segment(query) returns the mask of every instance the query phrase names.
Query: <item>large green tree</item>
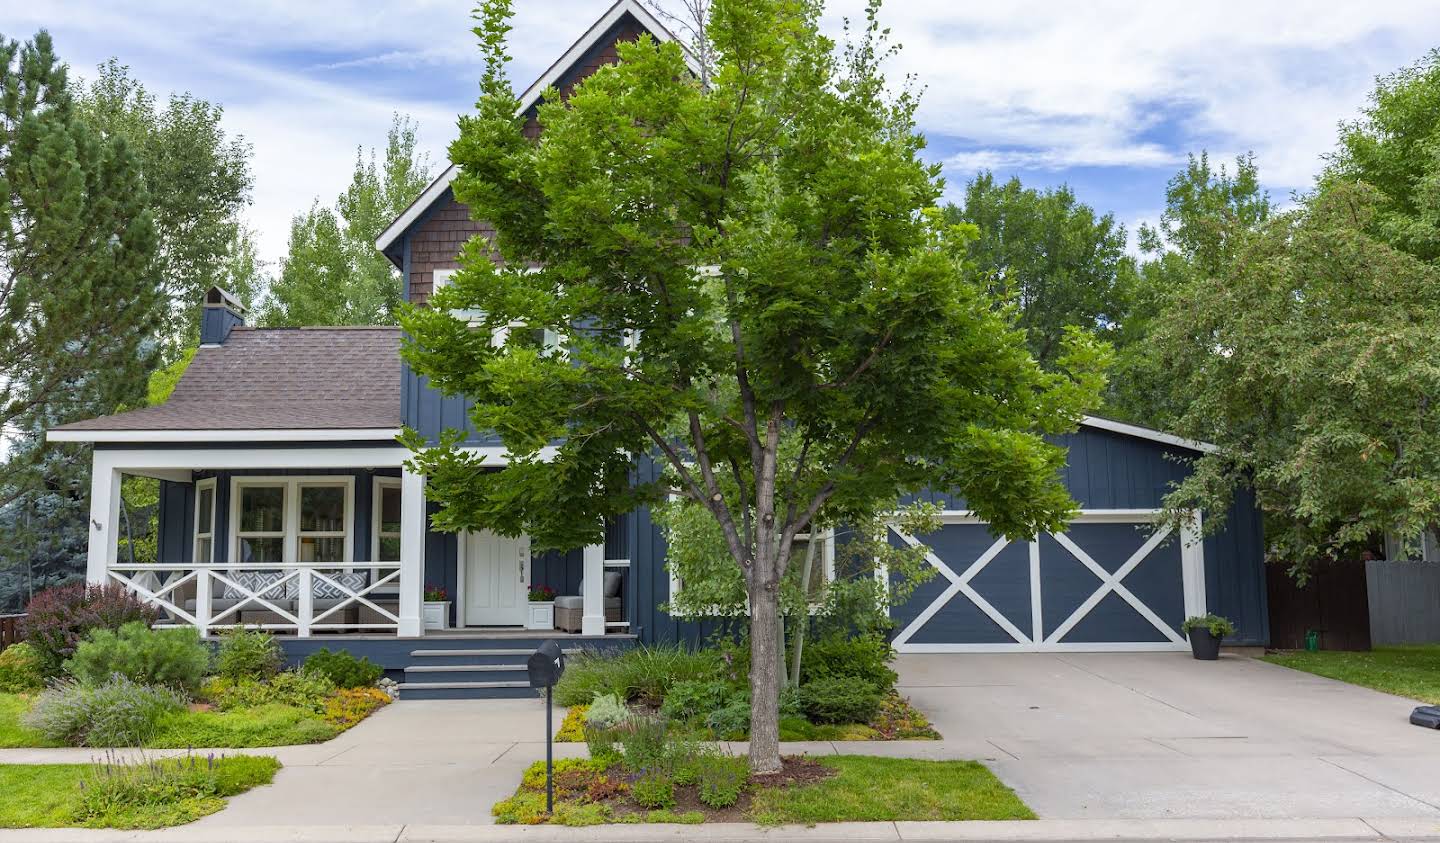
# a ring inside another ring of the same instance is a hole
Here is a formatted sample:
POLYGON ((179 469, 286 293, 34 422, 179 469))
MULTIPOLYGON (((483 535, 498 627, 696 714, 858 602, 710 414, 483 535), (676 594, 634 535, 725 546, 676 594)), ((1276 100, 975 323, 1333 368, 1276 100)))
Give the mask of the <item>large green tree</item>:
POLYGON ((396 115, 388 132, 384 158, 377 163, 376 150, 358 150, 351 182, 332 208, 315 202, 309 210, 296 216, 292 223, 288 252, 260 313, 262 323, 273 326, 394 324, 401 295, 401 281, 392 264, 374 248, 375 238, 428 186, 431 168, 427 154, 417 153, 416 127, 409 119, 396 115))
POLYGON ((156 354, 155 333, 161 323, 165 298, 155 275, 156 234, 140 163, 125 138, 98 130, 81 115, 49 35, 43 31, 27 44, 0 39, 0 270, 0 425, 6 436, 5 461, 0 469, 0 518, 13 529, 5 558, 31 565, 46 543, 44 566, 57 559, 72 565, 71 551, 57 543, 62 521, 84 523, 86 451, 82 447, 47 445, 43 432, 51 426, 140 403, 156 354))
MULTIPOLYGON (((502 436, 510 461, 496 471, 448 435, 437 445, 408 437, 439 510, 432 522, 441 529, 484 528, 511 535, 528 532, 536 547, 565 548, 603 540, 602 520, 673 493, 698 502, 719 525, 727 555, 743 574, 754 630, 777 629, 780 593, 796 537, 817 523, 869 523, 905 494, 927 487, 956 490, 996 531, 1016 537, 1061 527, 1075 508, 1059 477, 1065 454, 1044 437, 1070 429, 1098 398, 1104 350, 1075 331, 1052 373, 1035 364, 1009 310, 997 310, 966 254, 975 229, 944 222, 938 168, 921 160, 913 93, 889 90, 878 66, 888 52, 873 3, 864 27, 841 52, 818 30, 822 3, 802 0, 716 0, 707 29, 715 61, 706 87, 698 83, 678 43, 620 43, 620 63, 589 76, 563 100, 552 90, 539 110, 540 139, 527 139, 505 71, 509 0, 486 0, 476 15, 485 68, 477 111, 464 117, 450 156, 461 168, 455 194, 499 233, 465 245, 460 273, 424 308, 408 309, 401 322, 413 338, 405 357, 439 389, 472 399, 471 422, 502 436), (669 468, 661 482, 631 485, 631 466, 640 454, 654 454, 669 468), (537 341, 543 329, 565 335, 559 347, 537 341), (780 456, 782 438, 793 442, 793 460, 780 456)), ((778 770, 778 635, 751 635, 752 765, 759 773, 778 770)))
POLYGON ((201 296, 212 285, 221 285, 249 303, 260 292, 257 268, 243 265, 246 252, 253 256, 253 244, 240 216, 250 200, 253 177, 250 168, 251 146, 242 138, 228 136, 222 124, 224 108, 188 94, 171 94, 163 105, 114 58, 99 66, 95 79, 75 92, 77 106, 84 119, 107 136, 125 139, 137 162, 156 229, 158 254, 155 269, 163 280, 169 305, 160 333, 166 363, 198 342, 201 296))
POLYGON ((962 204, 946 207, 949 219, 975 224, 981 234, 970 250, 979 272, 988 280, 995 298, 1019 306, 1019 326, 1025 329, 1032 354, 1043 367, 1053 367, 1062 352, 1067 328, 1074 325, 1107 338, 1126 317, 1135 271, 1134 261, 1126 252, 1126 231, 1110 214, 1098 215, 1092 208, 1079 201, 1068 185, 1042 191, 1025 188, 1017 178, 998 183, 990 172, 982 172, 967 184, 962 204))

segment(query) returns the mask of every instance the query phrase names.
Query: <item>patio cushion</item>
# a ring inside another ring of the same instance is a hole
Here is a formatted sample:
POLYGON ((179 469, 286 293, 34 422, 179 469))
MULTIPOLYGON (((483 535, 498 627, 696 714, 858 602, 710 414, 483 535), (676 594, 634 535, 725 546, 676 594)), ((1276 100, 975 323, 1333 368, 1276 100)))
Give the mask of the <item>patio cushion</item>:
MULTIPOLYGON (((351 572, 327 573, 326 576, 348 589, 358 592, 368 584, 368 573, 363 571, 351 572)), ((350 597, 344 591, 327 581, 314 577, 312 583, 312 595, 316 600, 325 599, 330 600, 350 597)), ((287 583, 286 598, 295 599, 299 594, 299 577, 287 583)))
MULTIPOLYGON (((570 595, 572 596, 559 596, 555 598, 554 603, 556 609, 570 609, 583 610, 583 596, 570 595)), ((611 609, 620 608, 622 602, 620 597, 607 597, 604 601, 604 609, 611 609)))
MULTIPOLYGON (((280 599, 285 596, 286 589, 270 589, 286 575, 281 572, 239 571, 222 574, 237 585, 253 592, 259 597, 269 600, 280 599)), ((230 583, 225 583, 221 596, 225 599, 243 599, 249 597, 230 583)))
MULTIPOLYGON (((607 598, 611 598, 618 597, 623 583, 623 575, 619 572, 613 572, 607 571, 604 575, 603 585, 604 595, 607 598)), ((582 578, 579 584, 578 589, 582 595, 584 592, 584 579, 582 578)))

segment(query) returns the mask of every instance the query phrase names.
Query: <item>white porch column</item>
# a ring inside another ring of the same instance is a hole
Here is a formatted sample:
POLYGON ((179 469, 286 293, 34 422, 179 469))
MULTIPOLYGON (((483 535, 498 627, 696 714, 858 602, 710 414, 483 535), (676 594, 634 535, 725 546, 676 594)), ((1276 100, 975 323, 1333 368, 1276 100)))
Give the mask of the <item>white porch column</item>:
POLYGON ((424 550, 426 526, 424 476, 404 468, 402 472, 401 501, 400 555, 401 561, 399 584, 400 590, 398 635, 404 637, 419 637, 422 633, 422 609, 425 569, 424 550))
POLYGON ((93 454, 90 512, 90 522, 86 580, 90 583, 97 584, 106 582, 108 569, 117 561, 117 529, 119 525, 121 501, 121 473, 107 453, 98 449, 93 454))
POLYGON ((587 545, 583 550, 583 581, 581 633, 585 635, 602 635, 606 633, 604 606, 604 544, 587 545))

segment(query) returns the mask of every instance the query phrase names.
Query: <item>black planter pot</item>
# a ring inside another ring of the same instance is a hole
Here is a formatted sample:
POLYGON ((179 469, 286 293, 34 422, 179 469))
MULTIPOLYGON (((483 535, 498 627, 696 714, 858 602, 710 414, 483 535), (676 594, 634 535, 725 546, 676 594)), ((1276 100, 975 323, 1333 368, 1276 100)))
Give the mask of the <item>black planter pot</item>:
POLYGON ((1198 627, 1190 630, 1187 634, 1192 650, 1193 657, 1198 660, 1217 660, 1222 639, 1212 634, 1208 628, 1198 627))

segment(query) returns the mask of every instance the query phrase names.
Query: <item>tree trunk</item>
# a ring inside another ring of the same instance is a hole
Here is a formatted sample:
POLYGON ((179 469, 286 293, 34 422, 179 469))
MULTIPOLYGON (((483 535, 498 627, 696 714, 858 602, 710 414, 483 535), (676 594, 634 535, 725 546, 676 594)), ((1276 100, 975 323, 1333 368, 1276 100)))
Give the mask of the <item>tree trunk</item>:
MULTIPOLYGON (((796 626, 793 660, 793 666, 788 677, 790 686, 799 689, 801 666, 806 634, 810 619, 808 611, 809 598, 808 585, 812 574, 816 543, 813 539, 807 545, 800 583, 800 590, 802 597, 801 617, 796 626)), ((812 538, 815 532, 812 527, 812 538)))
POLYGON ((772 560, 763 560, 750 579, 748 587, 751 609, 751 724, 749 757, 752 773, 762 774, 778 772, 781 767, 778 728, 778 708, 779 700, 778 667, 784 651, 777 646, 778 604, 778 593, 765 585, 772 578, 764 575, 772 560))

